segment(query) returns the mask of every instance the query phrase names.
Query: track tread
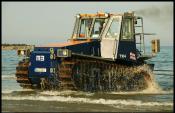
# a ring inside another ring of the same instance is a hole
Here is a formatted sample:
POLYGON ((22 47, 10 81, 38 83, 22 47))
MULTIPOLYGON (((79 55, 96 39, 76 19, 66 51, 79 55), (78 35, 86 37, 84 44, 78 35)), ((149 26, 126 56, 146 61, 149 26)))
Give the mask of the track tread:
POLYGON ((15 76, 16 74, 16 79, 17 83, 19 83, 21 87, 25 88, 29 88, 32 89, 32 84, 29 78, 28 77, 28 71, 29 61, 28 61, 24 59, 21 61, 19 61, 17 68, 16 66, 16 71, 15 76))

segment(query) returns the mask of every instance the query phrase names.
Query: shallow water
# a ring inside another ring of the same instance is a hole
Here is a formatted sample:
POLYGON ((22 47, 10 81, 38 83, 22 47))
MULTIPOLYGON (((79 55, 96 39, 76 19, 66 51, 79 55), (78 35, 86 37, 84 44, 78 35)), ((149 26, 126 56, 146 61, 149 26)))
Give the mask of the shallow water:
POLYGON ((41 112, 45 111, 52 112, 56 111, 57 112, 76 112, 80 111, 89 112, 93 111, 94 112, 100 112, 104 111, 106 112, 119 111, 117 112, 124 111, 130 111, 128 112, 135 111, 173 111, 173 79, 174 75, 173 70, 173 47, 161 47, 161 52, 154 58, 149 61, 155 63, 155 68, 154 75, 155 85, 149 87, 149 88, 142 91, 122 92, 116 92, 104 93, 100 92, 96 93, 75 91, 50 91, 30 90, 22 89, 16 81, 15 78, 15 68, 18 62, 21 58, 16 56, 16 51, 10 51, 8 50, 2 51, 2 77, 1 75, 2 83, 2 111, 12 111, 19 112, 17 111, 34 112, 41 112))

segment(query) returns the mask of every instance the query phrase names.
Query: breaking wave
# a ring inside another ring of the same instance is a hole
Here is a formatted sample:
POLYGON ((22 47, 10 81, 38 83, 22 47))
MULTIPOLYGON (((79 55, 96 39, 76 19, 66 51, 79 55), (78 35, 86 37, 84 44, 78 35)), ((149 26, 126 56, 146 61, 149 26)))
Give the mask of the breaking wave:
POLYGON ((148 87, 145 89, 141 91, 134 91, 122 92, 124 91, 120 92, 111 92, 111 94, 128 94, 126 95, 131 94, 173 94, 173 89, 166 91, 161 88, 155 81, 155 77, 154 79, 155 76, 148 66, 146 65, 142 65, 144 66, 139 66, 138 69, 138 71, 144 71, 150 76, 150 80, 147 80, 148 87))
POLYGON ((68 97, 60 96, 15 96, 17 97, 11 96, 3 96, 2 99, 5 100, 28 100, 45 101, 56 101, 60 102, 77 103, 84 103, 93 104, 97 104, 112 105, 112 106, 117 105, 117 106, 120 105, 125 105, 129 106, 127 105, 138 106, 173 106, 173 103, 171 102, 144 102, 139 100, 135 100, 127 99, 128 100, 120 99, 115 100, 107 99, 102 99, 104 98, 97 99, 83 98, 67 96, 68 97))
POLYGON ((173 89, 167 90, 166 91, 161 89, 160 87, 157 88, 153 86, 149 87, 147 89, 140 91, 136 91, 122 92, 112 92, 108 94, 120 94, 124 95, 137 94, 173 94, 173 89))
POLYGON ((15 80, 16 79, 15 75, 2 75, 1 78, 3 80, 10 80, 14 79, 15 80))
POLYGON ((2 94, 10 94, 14 92, 14 91, 17 92, 22 92, 35 91, 32 89, 23 89, 13 90, 7 89, 9 90, 2 90, 2 94))
POLYGON ((93 93, 88 92, 76 91, 67 90, 63 91, 46 91, 40 92, 40 94, 45 95, 49 95, 53 96, 62 95, 64 96, 69 95, 78 95, 91 96, 95 94, 93 93))

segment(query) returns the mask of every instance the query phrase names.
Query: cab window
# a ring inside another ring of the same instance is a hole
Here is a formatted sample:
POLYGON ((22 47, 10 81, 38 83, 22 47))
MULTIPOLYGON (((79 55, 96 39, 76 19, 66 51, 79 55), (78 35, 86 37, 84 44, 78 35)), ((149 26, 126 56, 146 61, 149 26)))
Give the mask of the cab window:
POLYGON ((105 20, 106 19, 95 19, 95 21, 94 25, 92 29, 92 32, 91 37, 94 38, 98 38, 104 26, 105 20))
POLYGON ((91 24, 92 24, 92 19, 82 19, 81 21, 80 28, 79 37, 82 38, 88 37, 91 24))
POLYGON ((119 37, 120 29, 120 23, 118 19, 116 18, 114 19, 113 20, 106 35, 106 38, 118 38, 119 37))
POLYGON ((122 26, 122 40, 129 40, 133 39, 133 30, 132 25, 133 27, 132 19, 131 18, 127 18, 125 19, 124 20, 122 26))

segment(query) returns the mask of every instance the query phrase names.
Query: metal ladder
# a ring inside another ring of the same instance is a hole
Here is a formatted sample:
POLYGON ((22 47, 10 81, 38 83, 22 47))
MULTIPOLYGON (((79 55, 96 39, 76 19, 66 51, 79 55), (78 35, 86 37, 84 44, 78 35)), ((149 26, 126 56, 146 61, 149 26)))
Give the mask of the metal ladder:
POLYGON ((143 22, 143 18, 141 17, 137 17, 137 20, 140 20, 140 24, 142 25, 139 25, 135 26, 135 30, 136 32, 136 28, 141 28, 141 32, 139 33, 135 33, 135 38, 138 37, 139 37, 139 41, 138 43, 136 39, 136 48, 138 44, 139 46, 139 51, 141 54, 140 58, 141 57, 147 59, 151 58, 152 57, 154 56, 152 55, 146 55, 145 48, 144 36, 147 35, 157 35, 154 33, 144 33, 143 22))
MULTIPOLYGON (((139 45, 139 52, 143 55, 145 55, 145 48, 144 37, 145 33, 144 35, 143 21, 143 18, 141 17, 137 17, 137 20, 140 20, 140 24, 142 25, 139 25, 135 26, 135 32, 137 27, 138 28, 142 29, 141 30, 141 33, 135 33, 135 38, 138 37, 139 37, 139 42, 136 42, 137 45, 139 45)), ((139 29, 137 29, 137 30, 138 30, 139 29)), ((136 39, 136 41, 137 41, 137 40, 136 39)))

